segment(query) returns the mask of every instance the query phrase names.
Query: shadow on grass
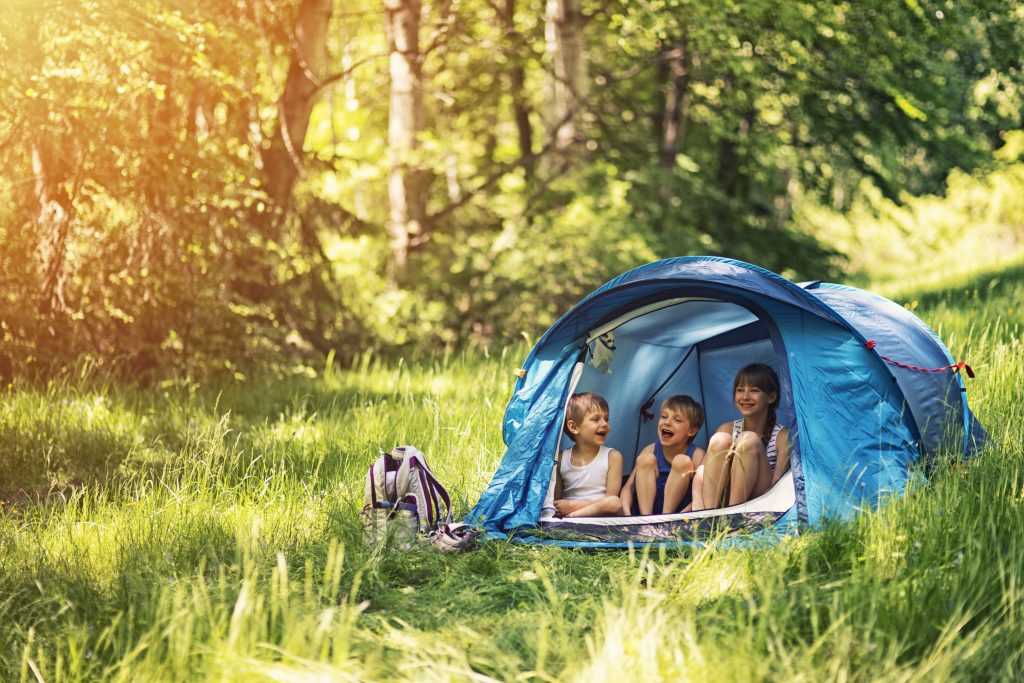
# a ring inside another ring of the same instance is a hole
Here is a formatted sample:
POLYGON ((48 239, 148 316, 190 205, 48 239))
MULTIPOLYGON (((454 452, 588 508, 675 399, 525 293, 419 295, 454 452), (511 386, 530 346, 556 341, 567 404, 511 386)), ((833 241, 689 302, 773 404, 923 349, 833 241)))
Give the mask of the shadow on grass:
POLYGON ((1024 262, 1004 268, 988 270, 974 274, 955 283, 936 288, 920 291, 913 295, 920 308, 929 309, 944 303, 954 303, 983 300, 1014 295, 1024 284, 1024 262))
MULTIPOLYGON (((98 384, 94 387, 51 386, 45 389, 16 388, 8 390, 9 411, 0 414, 0 500, 27 504, 83 485, 102 486, 115 491, 131 480, 173 478, 175 469, 211 459, 229 482, 291 469, 306 472, 324 469, 331 478, 352 474, 345 455, 334 443, 295 444, 286 437, 267 435, 268 427, 295 418, 343 425, 354 409, 366 410, 380 404, 418 404, 428 395, 404 390, 377 393, 358 387, 329 387, 319 380, 294 378, 280 385, 210 388, 197 395, 98 384)), ((348 451, 373 453, 381 435, 368 434, 364 442, 348 443, 348 451)))

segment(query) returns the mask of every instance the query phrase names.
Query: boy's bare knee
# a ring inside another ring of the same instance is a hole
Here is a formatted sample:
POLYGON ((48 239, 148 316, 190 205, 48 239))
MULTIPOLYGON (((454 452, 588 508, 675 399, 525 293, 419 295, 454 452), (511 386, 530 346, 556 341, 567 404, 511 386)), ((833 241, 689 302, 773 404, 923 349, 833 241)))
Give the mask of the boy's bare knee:
POLYGON ((678 455, 673 460, 671 464, 671 471, 678 474, 684 474, 693 472, 694 470, 693 464, 691 459, 682 455, 678 455))
POLYGON ((622 512, 622 504, 620 498, 615 496, 606 496, 601 502, 601 509, 604 514, 610 516, 619 516, 622 512))
POLYGON ((648 470, 657 467, 657 461, 655 457, 652 453, 644 453, 638 457, 636 464, 637 469, 648 470))

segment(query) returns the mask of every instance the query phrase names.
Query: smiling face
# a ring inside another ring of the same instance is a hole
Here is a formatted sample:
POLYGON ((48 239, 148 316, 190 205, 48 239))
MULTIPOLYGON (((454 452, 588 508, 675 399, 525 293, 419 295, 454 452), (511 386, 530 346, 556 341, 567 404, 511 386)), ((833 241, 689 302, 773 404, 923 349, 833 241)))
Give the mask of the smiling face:
POLYGON ((743 367, 737 374, 734 383, 734 402, 743 417, 766 416, 770 409, 778 407, 780 395, 780 383, 777 373, 769 366, 759 363, 754 363, 743 367))
POLYGON ((658 437, 663 447, 682 446, 687 444, 696 434, 699 428, 692 425, 689 418, 684 412, 663 405, 658 424, 658 437))
POLYGON ((777 392, 767 392, 758 387, 740 383, 735 389, 734 396, 735 404, 744 418, 762 414, 767 414, 769 407, 778 400, 777 392))
POLYGON ((583 446, 593 446, 598 447, 604 445, 610 430, 609 413, 596 405, 586 411, 578 423, 570 418, 567 424, 568 431, 577 444, 583 446))

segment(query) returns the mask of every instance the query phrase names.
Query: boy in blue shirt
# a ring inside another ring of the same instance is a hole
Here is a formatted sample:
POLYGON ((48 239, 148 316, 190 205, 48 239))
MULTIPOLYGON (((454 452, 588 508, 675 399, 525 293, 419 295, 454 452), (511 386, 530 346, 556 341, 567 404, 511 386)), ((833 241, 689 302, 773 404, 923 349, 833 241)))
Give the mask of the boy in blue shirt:
POLYGON ((634 469, 621 493, 622 515, 673 514, 690 502, 690 488, 696 469, 703 461, 704 451, 691 442, 705 422, 705 412, 701 404, 689 396, 673 395, 662 404, 658 427, 658 439, 644 448, 638 456, 634 469))

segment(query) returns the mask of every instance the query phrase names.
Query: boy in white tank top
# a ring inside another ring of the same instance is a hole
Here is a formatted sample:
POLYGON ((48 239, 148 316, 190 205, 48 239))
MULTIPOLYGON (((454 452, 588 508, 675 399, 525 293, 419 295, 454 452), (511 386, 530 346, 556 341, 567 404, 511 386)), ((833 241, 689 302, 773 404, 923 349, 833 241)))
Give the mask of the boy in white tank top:
POLYGON ((621 513, 621 502, 618 496, 622 480, 622 455, 605 444, 609 431, 609 408, 606 400, 592 391, 573 395, 568 404, 564 430, 575 443, 573 447, 559 452, 541 516, 575 517, 616 516, 621 513))

